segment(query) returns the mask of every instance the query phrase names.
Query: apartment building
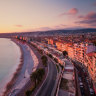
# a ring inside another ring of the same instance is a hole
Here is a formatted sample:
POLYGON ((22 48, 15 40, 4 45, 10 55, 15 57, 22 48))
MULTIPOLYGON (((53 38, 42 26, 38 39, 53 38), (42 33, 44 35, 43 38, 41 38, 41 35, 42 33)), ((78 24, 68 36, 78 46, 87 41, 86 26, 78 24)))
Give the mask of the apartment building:
POLYGON ((67 48, 68 56, 72 59, 74 59, 74 48, 72 44, 67 47, 68 49, 67 48))
POLYGON ((85 43, 75 43, 74 46, 74 59, 84 64, 84 59, 86 54, 87 46, 89 44, 85 43))
POLYGON ((88 53, 86 56, 87 60, 87 65, 88 63, 87 68, 88 66, 88 71, 93 81, 94 80, 96 83, 96 53, 94 52, 90 52, 92 53, 88 53))
POLYGON ((48 44, 54 45, 53 44, 53 39, 49 38, 51 39, 48 39, 48 44))
POLYGON ((56 44, 57 49, 61 51, 67 50, 66 49, 66 47, 63 42, 59 41, 57 41, 56 44))
POLYGON ((96 94, 96 52, 91 52, 87 54, 86 57, 87 61, 86 59, 87 63, 88 73, 89 73, 91 80, 92 78, 93 83, 93 87, 95 91, 96 94))

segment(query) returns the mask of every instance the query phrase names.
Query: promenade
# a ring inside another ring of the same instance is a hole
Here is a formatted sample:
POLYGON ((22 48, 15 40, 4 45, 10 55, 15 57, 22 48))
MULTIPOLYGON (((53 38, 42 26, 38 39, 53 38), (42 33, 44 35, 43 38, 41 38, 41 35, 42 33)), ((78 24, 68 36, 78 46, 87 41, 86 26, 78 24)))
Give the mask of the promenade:
POLYGON ((26 43, 24 45, 22 42, 18 41, 19 42, 16 41, 19 46, 21 47, 23 54, 23 65, 19 74, 18 77, 17 77, 15 82, 9 95, 10 96, 14 96, 20 92, 21 92, 21 91, 24 87, 30 80, 30 74, 33 73, 31 72, 36 70, 36 66, 37 67, 39 62, 37 58, 31 49, 26 43), (31 70, 34 69, 35 69, 35 70, 31 70))

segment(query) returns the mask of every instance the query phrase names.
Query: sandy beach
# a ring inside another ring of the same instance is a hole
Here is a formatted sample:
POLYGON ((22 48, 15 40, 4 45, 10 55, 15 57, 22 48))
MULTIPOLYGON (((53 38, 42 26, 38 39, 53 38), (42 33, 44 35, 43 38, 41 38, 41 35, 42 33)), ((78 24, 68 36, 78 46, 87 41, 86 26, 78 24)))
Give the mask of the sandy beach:
POLYGON ((19 41, 13 40, 12 41, 14 42, 20 47, 21 53, 20 63, 13 76, 12 80, 8 83, 6 87, 6 91, 5 91, 3 96, 13 96, 19 92, 25 85, 30 79, 30 74, 34 71, 35 71, 38 65, 38 63, 39 63, 37 58, 34 53, 26 43, 23 43, 19 41))
MULTIPOLYGON (((41 58, 42 56, 38 51, 38 50, 29 44, 27 42, 28 45, 34 53, 38 59, 39 60, 38 64, 39 63, 36 67, 37 68, 45 68, 45 75, 44 76, 41 82, 37 87, 33 93, 30 95, 33 96, 35 95, 37 91, 40 87, 45 79, 48 71, 48 69, 47 67, 46 69, 42 63, 42 62, 41 58)), ((33 82, 32 83, 30 79, 21 90, 22 91, 18 91, 20 92, 16 95, 19 96, 26 96, 25 93, 26 91, 31 89, 34 83, 33 82)), ((34 72, 35 68, 35 66, 33 69, 34 72)))

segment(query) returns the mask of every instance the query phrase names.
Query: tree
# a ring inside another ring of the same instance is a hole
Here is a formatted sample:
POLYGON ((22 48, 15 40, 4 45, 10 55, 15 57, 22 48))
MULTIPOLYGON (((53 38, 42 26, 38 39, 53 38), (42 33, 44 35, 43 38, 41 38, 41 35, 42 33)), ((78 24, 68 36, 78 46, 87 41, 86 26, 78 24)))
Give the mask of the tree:
POLYGON ((68 52, 67 51, 63 51, 63 55, 64 57, 68 56, 68 52))
POLYGON ((59 64, 63 71, 64 67, 64 66, 59 63, 59 64))
POLYGON ((42 80, 43 76, 45 73, 45 72, 44 68, 40 68, 38 69, 30 75, 31 82, 32 81, 33 81, 35 85, 36 88, 37 84, 38 83, 42 80))
POLYGON ((42 60, 46 60, 47 62, 47 58, 44 54, 41 58, 42 60))
POLYGON ((52 58, 53 58, 52 54, 48 54, 49 57, 52 58))
POLYGON ((39 49, 38 50, 40 54, 43 54, 43 50, 39 49))
POLYGON ((45 72, 44 68, 40 68, 38 69, 37 70, 37 77, 38 83, 42 80, 43 76, 45 73, 45 72))
POLYGON ((58 62, 58 61, 55 57, 54 60, 57 64, 58 62))
POLYGON ((27 95, 25 96, 30 96, 32 92, 30 91, 32 90, 27 90, 25 94, 27 95))
POLYGON ((43 65, 46 66, 47 66, 47 62, 48 60, 46 56, 44 55, 41 57, 43 65))
POLYGON ((35 85, 36 88, 37 82, 37 72, 35 72, 37 71, 33 72, 30 76, 31 81, 33 81, 35 85))

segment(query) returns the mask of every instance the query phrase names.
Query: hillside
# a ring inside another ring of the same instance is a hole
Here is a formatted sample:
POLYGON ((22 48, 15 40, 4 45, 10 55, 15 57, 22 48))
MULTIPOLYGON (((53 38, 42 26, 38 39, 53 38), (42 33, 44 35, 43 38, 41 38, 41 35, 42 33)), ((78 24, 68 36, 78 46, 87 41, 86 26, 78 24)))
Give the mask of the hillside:
POLYGON ((89 29, 84 29, 70 30, 57 30, 43 31, 31 32, 27 32, 13 33, 2 33, 1 32, 0 37, 8 37, 17 35, 24 36, 31 36, 35 35, 39 36, 44 35, 57 35, 70 34, 78 34, 82 33, 86 34, 87 33, 91 33, 96 32, 96 28, 92 29, 94 28, 87 28, 89 29))

